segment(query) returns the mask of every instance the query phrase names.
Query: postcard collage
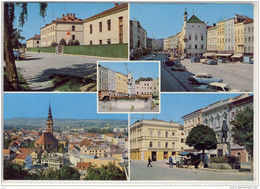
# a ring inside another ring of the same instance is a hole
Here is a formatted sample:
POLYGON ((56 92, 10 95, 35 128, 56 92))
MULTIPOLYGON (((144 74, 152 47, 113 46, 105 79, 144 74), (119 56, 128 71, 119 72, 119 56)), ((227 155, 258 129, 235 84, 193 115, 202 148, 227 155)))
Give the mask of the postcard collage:
POLYGON ((257 114, 258 88, 258 2, 233 3, 227 2, 216 3, 210 2, 197 3, 173 2, 163 3, 91 2, 2 2, 2 43, 3 103, 2 116, 2 185, 65 184, 73 183, 78 184, 102 183, 125 185, 154 184, 162 182, 173 185, 182 185, 188 183, 221 186, 225 185, 254 186, 258 185, 258 118, 257 114))

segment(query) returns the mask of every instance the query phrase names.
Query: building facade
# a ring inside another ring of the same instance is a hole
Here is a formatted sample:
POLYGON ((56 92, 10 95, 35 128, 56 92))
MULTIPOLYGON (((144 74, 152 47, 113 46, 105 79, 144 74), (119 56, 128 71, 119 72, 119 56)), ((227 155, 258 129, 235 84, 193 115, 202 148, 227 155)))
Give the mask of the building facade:
POLYGON ((247 61, 245 58, 246 56, 247 58, 252 60, 254 51, 254 23, 253 19, 248 19, 244 21, 244 58, 244 62, 250 62, 250 60, 247 61))
POLYGON ((124 74, 117 72, 116 73, 116 91, 119 96, 122 95, 123 95, 127 94, 128 90, 127 79, 128 81, 128 76, 127 76, 124 74))
POLYGON ((225 46, 224 50, 227 51, 231 52, 234 51, 234 40, 235 42, 234 37, 234 18, 226 20, 225 19, 224 25, 225 23, 225 32, 224 30, 225 38, 225 46))
POLYGON ((146 49, 147 47, 147 34, 146 30, 142 27, 139 21, 135 20, 130 20, 130 49, 146 49))
POLYGON ((111 44, 115 44, 128 43, 128 5, 129 4, 125 3, 120 4, 116 3, 114 7, 110 9, 93 16, 84 20, 83 22, 84 32, 84 45, 96 45, 111 44))
POLYGON ((113 93, 116 92, 116 72, 112 71, 114 70, 108 69, 108 91, 113 93))
POLYGON ((137 121, 131 125, 130 130, 130 158, 136 160, 148 160, 149 156, 153 161, 163 160, 167 160, 169 156, 176 155, 182 150, 181 143, 184 143, 184 140, 180 138, 180 132, 183 132, 178 128, 180 128, 178 123, 162 121, 162 120, 153 119, 151 120, 147 120, 137 121))
POLYGON ((83 24, 82 19, 77 18, 74 14, 70 13, 72 14, 67 13, 67 15, 62 14, 62 18, 56 18, 58 19, 52 21, 52 23, 48 24, 41 28, 41 47, 51 46, 53 42, 57 43, 58 44, 60 43, 61 39, 65 39, 65 40, 68 45, 69 40, 74 40, 72 41, 78 40, 80 44, 83 44, 83 24))
POLYGON ((41 36, 36 34, 35 33, 34 37, 31 38, 26 41, 26 47, 29 48, 40 47, 41 45, 41 36))
POLYGON ((217 35, 218 37, 217 33, 217 29, 216 25, 214 25, 207 28, 207 51, 212 52, 217 52, 217 39, 218 41, 217 37, 218 39, 217 35))
POLYGON ((108 91, 108 70, 107 68, 100 65, 99 66, 99 89, 97 90, 102 91, 108 91))
POLYGON ((137 95, 149 95, 147 94, 152 95, 154 91, 153 83, 154 84, 153 80, 149 81, 140 81, 140 82, 135 84, 135 90, 137 95))

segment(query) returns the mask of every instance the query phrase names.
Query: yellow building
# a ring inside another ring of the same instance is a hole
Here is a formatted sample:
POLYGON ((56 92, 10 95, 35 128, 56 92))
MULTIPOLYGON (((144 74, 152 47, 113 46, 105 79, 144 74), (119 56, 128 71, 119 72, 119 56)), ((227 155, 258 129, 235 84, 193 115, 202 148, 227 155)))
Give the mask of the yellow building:
POLYGON ((36 34, 35 33, 34 37, 31 38, 26 41, 26 48, 30 48, 39 47, 40 45, 40 40, 41 36, 36 34))
POLYGON ((119 93, 123 94, 121 93, 126 94, 128 92, 127 81, 127 76, 121 73, 117 72, 116 73, 116 93, 121 94, 119 93))
POLYGON ((235 45, 235 53, 239 53, 243 54, 244 52, 244 23, 242 22, 237 22, 239 23, 235 23, 234 28, 235 45))
POLYGON ((91 163, 91 165, 96 166, 98 168, 99 168, 103 165, 108 165, 110 163, 115 164, 117 167, 122 168, 119 164, 121 162, 119 161, 114 158, 102 158, 94 159, 82 158, 82 161, 80 162, 84 162, 91 163))
POLYGON ((81 155, 89 155, 96 156, 102 158, 106 157, 107 155, 107 154, 106 150, 101 148, 102 147, 89 146, 85 147, 85 146, 81 148, 81 155))
POLYGON ((111 44, 128 43, 128 21, 129 23, 128 14, 129 14, 128 9, 128 5, 129 4, 125 3, 120 4, 116 3, 114 7, 110 9, 93 16, 84 20, 84 45, 94 45, 111 44))
POLYGON ((62 18, 56 18, 58 19, 52 21, 52 23, 48 24, 41 28, 41 46, 43 47, 47 46, 51 46, 52 42, 55 42, 59 44, 61 39, 65 39, 67 44, 68 44, 69 40, 78 40, 81 45, 83 44, 83 23, 81 19, 75 17, 75 14, 71 14, 67 13, 67 15, 62 14, 62 18), (69 33, 71 35, 65 36, 69 33))
POLYGON ((164 40, 164 50, 169 50, 170 48, 170 37, 169 37, 165 39, 164 40))
POLYGON ((27 154, 17 154, 17 155, 14 159, 13 161, 12 159, 12 163, 17 164, 23 166, 25 165, 25 159, 27 156, 27 154))
POLYGON ((130 158, 136 160, 148 160, 149 155, 153 161, 168 159, 170 155, 171 156, 178 155, 179 152, 183 150, 184 142, 183 134, 183 130, 180 130, 180 126, 178 123, 170 122, 165 121, 156 119, 147 120, 137 121, 131 125, 130 132, 130 158))
POLYGON ((208 27, 207 32, 207 51, 217 51, 218 47, 217 49, 218 45, 217 47, 218 43, 218 34, 217 36, 218 32, 217 27, 213 25, 213 26, 208 27))
POLYGON ((220 21, 222 22, 218 22, 217 25, 217 50, 220 51, 224 51, 225 49, 225 21, 220 21))

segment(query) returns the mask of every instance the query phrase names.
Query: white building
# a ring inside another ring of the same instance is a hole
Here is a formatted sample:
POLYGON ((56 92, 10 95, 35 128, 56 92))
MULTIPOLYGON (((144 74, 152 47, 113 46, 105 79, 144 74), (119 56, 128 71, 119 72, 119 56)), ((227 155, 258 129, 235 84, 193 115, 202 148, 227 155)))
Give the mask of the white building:
POLYGON ((225 21, 225 29, 224 34, 225 32, 225 51, 234 51, 234 40, 235 42, 234 33, 234 18, 230 19, 225 21))
POLYGON ((112 70, 108 69, 108 91, 113 92, 117 91, 116 90, 116 73, 112 70))
POLYGON ((26 46, 27 48, 40 47, 41 43, 40 44, 41 40, 41 36, 36 34, 35 33, 34 37, 31 38, 26 41, 26 46))
POLYGON ((130 96, 135 94, 135 79, 134 79, 132 74, 131 71, 128 73, 127 88, 128 86, 128 93, 130 96))

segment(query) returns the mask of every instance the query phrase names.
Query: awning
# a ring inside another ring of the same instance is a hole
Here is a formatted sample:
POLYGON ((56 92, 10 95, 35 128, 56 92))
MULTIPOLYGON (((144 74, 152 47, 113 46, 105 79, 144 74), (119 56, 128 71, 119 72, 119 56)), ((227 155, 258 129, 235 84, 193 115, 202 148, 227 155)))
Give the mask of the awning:
POLYGON ((244 55, 242 54, 235 54, 231 57, 234 58, 240 58, 244 55))
POLYGON ((226 56, 227 57, 233 55, 231 54, 214 54, 214 56, 226 56))
POLYGON ((203 56, 205 57, 214 55, 216 53, 204 53, 203 56))

